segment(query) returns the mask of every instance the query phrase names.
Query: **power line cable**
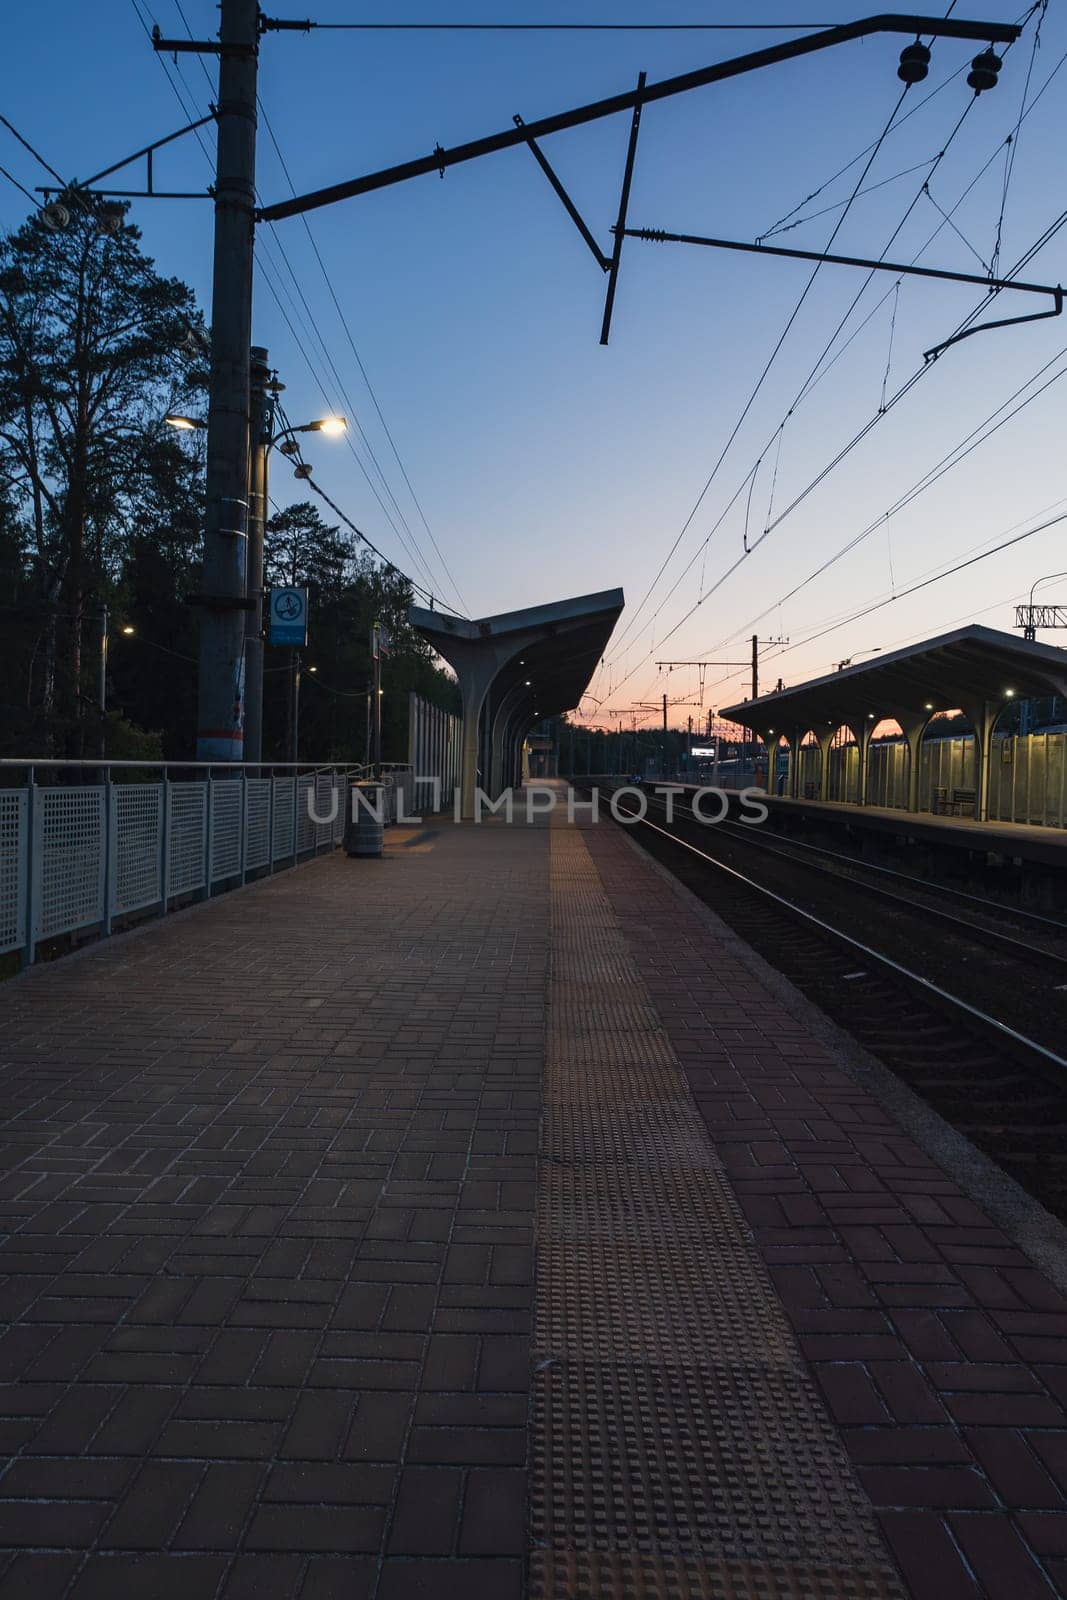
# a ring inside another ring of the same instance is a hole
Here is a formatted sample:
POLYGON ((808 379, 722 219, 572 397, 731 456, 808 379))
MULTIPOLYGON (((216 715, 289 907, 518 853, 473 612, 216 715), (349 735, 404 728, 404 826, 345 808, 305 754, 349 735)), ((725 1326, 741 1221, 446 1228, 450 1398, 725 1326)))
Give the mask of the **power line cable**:
POLYGON ((1034 33, 1030 58, 1021 96, 1019 116, 1012 136, 1009 135, 1001 202, 989 275, 995 276, 1000 256, 1004 216, 1016 157, 1019 131, 1026 112, 1027 99, 1032 75, 1041 40, 1041 31, 1047 10, 1048 0, 1041 0, 1041 10, 1034 33))
MULTIPOLYGON (((780 233, 785 232, 837 209, 848 202, 842 201, 794 221, 796 213, 822 194, 848 172, 874 148, 873 143, 867 145, 827 179, 768 228, 756 236, 756 243, 780 233)), ((898 118, 891 132, 896 133, 906 123, 962 75, 967 69, 966 64, 947 77, 911 109, 898 118)), ((891 182, 895 179, 886 179, 883 183, 891 182)), ((871 193, 870 188, 861 193, 871 193)), ((906 175, 900 172, 896 177, 906 175)))
MULTIPOLYGON (((765 443, 761 452, 761 459, 777 437, 778 445, 775 470, 775 486, 777 481, 777 468, 780 457, 783 432, 786 424, 807 396, 836 361, 869 320, 865 319, 849 338, 844 346, 824 370, 823 365, 831 349, 852 315, 866 290, 875 277, 875 269, 871 268, 862 284, 827 340, 787 410, 774 435, 765 443)), ((705 537, 703 543, 694 554, 665 596, 660 600, 650 621, 635 635, 628 648, 632 648, 637 639, 650 627, 687 577, 701 553, 706 552, 711 540, 721 527, 738 499, 747 478, 731 498, 705 537)), ((945 157, 974 102, 973 98, 968 103, 938 154, 927 162, 931 174, 945 157)), ((923 191, 921 187, 910 203, 883 247, 881 254, 883 260, 900 233, 921 197, 923 191)), ((752 553, 777 523, 772 521, 774 491, 773 487, 763 534, 751 546, 746 542, 745 555, 752 553)), ((690 523, 721 465, 725 455, 724 450, 691 513, 686 526, 690 523)), ((665 563, 642 601, 642 606, 647 602, 667 563, 665 563)), ((939 228, 926 242, 918 254, 922 254, 936 236, 939 228)), ((620 649, 612 659, 619 660, 625 632, 618 642, 620 649)), ((681 533, 666 560, 670 560, 681 539, 681 533)), ((892 287, 878 304, 882 305, 892 292, 892 287)), ((740 562, 736 562, 728 569, 730 573, 736 570, 740 562)), ((837 226, 841 227, 847 213, 843 214, 837 226)), ((636 613, 630 627, 638 620, 636 613)))
MULTIPOLYGON (((321 393, 328 410, 335 411, 339 409, 330 397, 302 338, 286 310, 282 297, 285 287, 280 270, 272 263, 268 270, 269 254, 264 250, 260 262, 261 276, 277 306, 298 350, 321 393)), ((434 581, 417 552, 413 550, 396 524, 354 446, 350 437, 346 434, 346 442, 389 524, 400 542, 417 566, 422 567, 431 586, 434 581)), ((172 75, 163 56, 157 52, 157 58, 184 114, 193 120, 186 99, 187 94, 194 109, 196 102, 183 73, 177 68, 179 83, 172 75)), ((331 365, 329 354, 281 241, 274 239, 278 251, 300 296, 319 343, 331 365)), ((151 39, 151 31, 141 11, 138 0, 130 0, 133 8, 147 36, 151 39)), ((200 133, 196 130, 197 139, 208 165, 212 166, 211 155, 200 133)), ((192 36, 179 0, 174 0, 187 33, 192 36)), ((210 89, 211 80, 204 63, 200 61, 201 68, 210 89)), ((299 321, 299 312, 290 298, 294 313, 299 321)), ((346 401, 347 409, 354 412, 354 408, 346 401)))
MULTIPOLYGON (((762 243, 777 235, 793 230, 843 208, 847 201, 839 201, 801 217, 782 226, 777 226, 765 233, 756 236, 756 243, 762 243)), ((856 200, 861 199, 910 175, 927 167, 934 158, 931 157, 907 167, 876 183, 868 185, 856 194, 856 200)))
MULTIPOLYGON (((350 434, 346 432, 345 443, 360 469, 382 512, 404 550, 417 567, 421 568, 432 588, 436 583, 429 566, 418 548, 418 543, 392 492, 367 436, 306 297, 284 244, 272 225, 270 236, 302 304, 312 340, 316 343, 338 387, 344 408, 357 429, 386 494, 391 501, 403 530, 399 527, 372 478, 350 434)), ((281 303, 277 286, 285 287, 280 271, 275 267, 278 286, 266 279, 267 285, 328 408, 335 411, 339 409, 331 398, 303 343, 281 303)), ((194 36, 180 0, 174 0, 176 10, 190 40, 194 36)), ((199 54, 197 60, 209 90, 214 91, 211 76, 199 54)), ((176 63, 176 72, 195 106, 195 99, 180 66, 176 63)), ((263 245, 261 267, 266 256, 266 235, 260 234, 263 245)), ((265 108, 259 100, 260 111, 267 123, 265 108)), ((201 146, 210 164, 210 156, 201 140, 201 146)), ((184 100, 179 96, 179 102, 186 111, 184 100)), ((278 147, 271 128, 271 138, 278 147)))
MULTIPOLYGON (((681 531, 675 540, 671 549, 652 582, 646 590, 644 596, 621 634, 616 642, 616 648, 612 660, 617 662, 625 652, 622 648, 626 639, 630 634, 640 615, 663 574, 666 567, 669 563, 678 547, 685 532, 692 521, 694 515, 699 507, 718 471, 721 466, 726 452, 729 448, 734 436, 733 434, 727 442, 727 446, 717 462, 696 503, 681 531)), ((845 315, 839 322, 815 364, 808 378, 802 386, 797 396, 789 410, 786 414, 786 420, 791 416, 793 411, 806 395, 825 374, 825 372, 820 373, 819 369, 822 365, 833 344, 847 322, 863 294, 875 275, 873 269, 868 274, 861 288, 854 298, 845 315)), ((968 103, 944 145, 938 156, 933 159, 931 166, 931 170, 927 178, 927 183, 942 160, 959 131, 963 122, 973 106, 976 97, 975 95, 968 103)), ((857 191, 862 184, 863 180, 870 168, 871 163, 877 151, 877 146, 884 141, 889 130, 887 127, 883 132, 878 141, 872 146, 866 147, 866 150, 872 151, 871 159, 869 161, 860 180, 860 183, 854 191, 852 196, 846 204, 846 208, 838 223, 838 230, 844 221, 847 214, 847 208, 857 196, 857 191)), ((738 490, 731 499, 707 536, 708 541, 721 526, 726 516, 736 503, 748 480, 747 474, 738 490)), ((915 197, 909 206, 900 222, 884 248, 882 253, 883 259, 893 242, 904 225, 925 189, 925 184, 924 189, 915 197)), ((680 578, 675 583, 672 588, 660 603, 657 608, 656 615, 670 599, 679 586, 681 582, 691 569, 701 552, 699 549, 688 564, 680 578)), ((1066 57, 1061 59, 1048 78, 1039 93, 1023 115, 1029 114, 1034 108, 1052 79, 1061 68, 1066 57)), ((1035 4, 1031 5, 1027 11, 1023 14, 1022 21, 1024 25, 1038 10, 1042 9, 1045 0, 1035 0, 1035 4)), ((918 254, 914 259, 917 260, 918 256, 922 254, 936 236, 940 229, 938 229, 927 241, 918 254)), ((976 179, 972 183, 953 209, 956 210, 966 196, 976 179)), ((997 150, 986 165, 991 165, 1001 147, 999 144, 997 150)), ((832 366, 843 352, 842 349, 825 370, 829 370, 829 366, 832 366)), ((861 329, 857 329, 846 343, 845 349, 860 330, 861 329)), ((843 457, 835 458, 829 470, 833 469, 843 457)), ((640 634, 647 631, 648 624, 634 637, 640 637, 640 634)), ((771 527, 777 526, 777 522, 769 524, 769 526, 764 533, 769 532, 771 527)), ((979 314, 981 308, 979 307, 972 316, 971 321, 979 314)), ((884 301, 893 290, 889 290, 880 303, 884 303, 884 301)), ((765 445, 760 453, 762 456, 765 452, 769 445, 765 445)), ((631 649, 635 640, 631 640, 630 645, 626 647, 627 650, 631 649)), ((737 562, 728 570, 732 571, 736 570, 737 562)), ((777 521, 780 522, 786 513, 783 513, 777 521)), ((850 166, 855 165, 855 159, 847 165, 850 166)), ((811 285, 811 280, 809 280, 808 289, 811 285)), ((948 15, 953 7, 950 6, 948 15)), ((932 96, 928 96, 927 99, 932 98, 932 96)), ((848 170, 847 166, 846 168, 841 170, 848 170)), ((869 426, 865 431, 869 431, 869 426)), ((855 442, 859 443, 858 438, 855 442)), ((1017 272, 1019 268, 1014 269, 1017 272)), ((757 541, 757 544, 763 541, 757 541)), ((837 229, 835 229, 835 237, 837 229)), ((652 620, 654 623, 655 617, 652 620)))
MULTIPOLYGON (((931 369, 933 363, 924 363, 897 391, 889 400, 882 403, 877 411, 808 485, 785 509, 773 522, 769 521, 763 535, 752 545, 748 551, 731 564, 710 589, 702 592, 696 603, 675 627, 667 637, 671 636, 693 613, 698 606, 721 586, 741 565, 747 554, 751 554, 767 536, 779 526, 807 497, 858 445, 889 410, 910 391, 923 375, 931 369)), ((1016 264, 1007 275, 1009 279, 1016 276, 1024 267, 1067 221, 1066 211, 1047 228, 1044 233, 1016 264)), ((970 326, 1001 290, 995 288, 982 302, 978 303, 972 311, 957 327, 956 334, 970 326)), ((1026 114, 1033 110, 1041 96, 1067 60, 1066 52, 1053 69, 1041 90, 1028 107, 1026 114)), ((997 149, 969 185, 952 210, 957 209, 978 180, 991 165, 1002 146, 998 145, 997 149)), ((708 535, 709 539, 719 528, 745 486, 744 481, 708 535)), ((679 586, 681 581, 692 567, 696 559, 695 555, 679 579, 657 609, 656 616, 679 586)), ((921 255, 940 231, 941 224, 926 242, 918 254, 921 255)), ((635 667, 624 677, 616 687, 621 687, 633 674, 639 668, 635 667)), ((882 304, 888 296, 883 296, 882 304)))
POLYGON ((34 207, 39 209, 41 204, 37 197, 20 182, 7 168, 0 166, 0 174, 5 178, 29 200, 34 207))
MULTIPOLYGON (((684 537, 752 407, 813 286, 822 266, 822 262, 816 263, 749 395, 697 499, 619 641, 619 645, 635 624, 684 537)), ((834 227, 825 248, 828 253, 844 224, 852 204, 864 182, 894 122, 911 85, 905 84, 881 133, 871 148, 871 152, 849 200, 834 227)))
MULTIPOLYGON (((301 216, 303 224, 339 319, 373 405, 409 493, 443 570, 460 605, 462 613, 466 611, 466 604, 434 535, 387 423, 351 331, 316 239, 306 216, 301 216)), ((284 175, 294 196, 296 191, 289 169, 270 120, 261 102, 260 107, 269 136, 273 144, 284 175)))
POLYGON ((781 23, 532 23, 367 22, 355 23, 329 23, 310 21, 298 25, 300 29, 319 31, 346 31, 413 32, 417 31, 458 32, 746 32, 769 31, 781 32, 814 30, 836 26, 827 22, 781 23))
MULTIPOLYGON (((270 236, 292 281, 305 313, 311 335, 336 383, 346 412, 357 429, 372 464, 403 528, 403 534, 372 479, 350 435, 346 434, 346 445, 367 481, 385 517, 404 549, 432 586, 435 582, 430 566, 418 547, 418 541, 397 501, 365 430, 304 292, 285 246, 276 228, 271 224, 270 236)), ((406 483, 440 560, 445 576, 459 599, 462 612, 464 604, 423 514, 377 401, 306 216, 304 226, 363 378, 406 483)), ((277 138, 261 98, 257 96, 258 108, 291 191, 296 192, 277 138)), ((297 345, 329 407, 336 410, 298 338, 297 345)), ((173 1, 188 38, 195 38, 180 0, 173 1)), ((214 89, 204 60, 198 55, 197 60, 210 91, 214 89)), ((278 296, 275 286, 268 285, 277 304, 278 296)), ((293 333, 292 324, 286 316, 285 321, 293 333)))
MULTIPOLYGON (((1067 520, 1067 510, 1022 533, 1001 542, 991 549, 958 562, 936 575, 917 582, 889 597, 862 608, 843 621, 786 647, 790 650, 811 643, 842 626, 861 619, 901 599, 923 590, 1026 540, 1067 520)), ((780 653, 787 653, 784 648, 780 653)))
POLYGON ((709 651, 709 655, 726 646, 773 613, 884 525, 888 526, 889 518, 931 487, 983 443, 1067 374, 1067 366, 1062 367, 1039 388, 1001 417, 1003 412, 1052 367, 1067 357, 1066 344, 983 421, 900 495, 891 506, 793 587, 758 614, 718 641, 709 651))

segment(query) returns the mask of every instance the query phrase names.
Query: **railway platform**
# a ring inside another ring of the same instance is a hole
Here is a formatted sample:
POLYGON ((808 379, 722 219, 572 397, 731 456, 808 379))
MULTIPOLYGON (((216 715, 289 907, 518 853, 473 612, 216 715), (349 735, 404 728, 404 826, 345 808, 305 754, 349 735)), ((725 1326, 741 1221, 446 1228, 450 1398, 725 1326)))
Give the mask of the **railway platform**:
POLYGON ((1060 866, 1067 862, 1067 832, 1051 827, 996 820, 979 821, 972 816, 909 812, 899 808, 855 805, 830 801, 795 799, 789 796, 769 794, 761 797, 771 810, 785 816, 826 817, 838 824, 924 838, 937 842, 1060 866))
POLYGON ((381 861, 331 855, 24 974, 0 988, 0 1105, 3 1113, 1 1341, 0 1597, 261 1600, 778 1599, 1042 1600, 1067 1591, 1067 1299, 957 1175, 852 1073, 833 1041, 732 933, 610 823, 569 825, 559 811, 540 822, 391 829, 381 861))

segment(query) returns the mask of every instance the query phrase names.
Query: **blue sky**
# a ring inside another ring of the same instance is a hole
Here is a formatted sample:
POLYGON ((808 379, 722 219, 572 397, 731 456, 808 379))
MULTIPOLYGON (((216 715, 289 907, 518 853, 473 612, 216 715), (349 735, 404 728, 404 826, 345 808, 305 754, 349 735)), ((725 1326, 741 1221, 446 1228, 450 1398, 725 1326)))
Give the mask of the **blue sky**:
MULTIPOLYGON (((630 621, 685 522, 809 275, 804 264, 632 241, 627 245, 610 347, 598 344, 605 281, 529 155, 519 149, 311 214, 310 226, 400 456, 471 615, 622 584, 630 607, 592 692, 616 709, 664 692, 658 658, 740 657, 739 641, 754 630, 791 641, 765 650, 765 681, 796 682, 868 647, 888 648, 973 619, 1006 629, 1033 579, 1067 566, 1062 524, 952 578, 823 634, 823 627, 1064 506, 1061 430, 1067 382, 1054 384, 971 456, 790 600, 778 601, 891 504, 1067 344, 1067 318, 978 336, 947 352, 834 473, 701 603, 695 603, 743 553, 747 503, 749 543, 878 408, 888 365, 890 395, 982 297, 971 288, 876 277, 838 341, 872 317, 776 437, 778 425, 863 278, 849 269, 824 267, 728 456, 646 607, 630 621), (763 454, 751 488, 707 536, 763 454)), ((261 100, 299 192, 417 155, 629 87, 739 53, 775 36, 746 34, 278 33, 261 50, 261 100)), ((751 239, 765 231, 880 135, 900 95, 895 65, 905 38, 883 35, 653 106, 644 115, 629 219, 633 224, 751 239)), ((1033 56, 1033 25, 1007 57, 998 88, 976 100, 921 195, 921 185, 972 97, 958 73, 978 47, 951 40, 936 43, 930 78, 908 96, 834 248, 877 256, 914 200, 891 257, 921 262, 970 272, 991 261, 1003 197, 1007 137, 1028 105, 1067 52, 1067 0, 1051 0, 1033 56), (993 161, 947 226, 941 221, 989 158, 993 161)), ((129 0, 106 0, 91 9, 63 0, 49 10, 21 7, 4 22, 10 72, 1 107, 60 170, 82 176, 179 125, 184 115, 129 0)), ((281 372, 293 421, 320 415, 328 404, 358 416, 439 592, 451 595, 362 379, 302 222, 296 218, 260 231, 255 331, 281 372), (288 274, 291 266, 352 405, 341 398, 288 274), (294 337, 269 289, 273 283, 299 333, 294 337)), ((583 3, 442 4, 324 0, 309 9, 318 20, 842 21, 877 9, 851 5, 583 3)), ((1001 264, 1009 268, 1061 211, 1064 69, 1021 125, 1003 214, 1001 264)), ((617 205, 628 119, 617 118, 553 137, 544 147, 606 249, 617 205)), ((209 299, 211 207, 207 202, 135 202, 147 249, 209 299)), ((313 438, 307 450, 324 485, 392 559, 426 583, 345 444, 313 438)), ((158 157, 156 184, 199 189, 210 171, 192 137, 158 157)), ((261 125, 259 188, 265 202, 290 192, 268 132, 261 125)), ((212 94, 196 58, 183 55, 175 82, 199 114, 212 94)), ((1025 276, 1046 283, 1062 277, 1067 228, 1030 263, 1025 276)), ((841 212, 808 220, 777 241, 822 249, 841 212)), ((743 674, 708 671, 704 704, 728 703, 744 690, 743 674)), ((175 0, 136 1, 167 36, 185 32, 175 0)), ((30 186, 44 177, 6 134, 0 161, 30 186)), ((193 33, 209 37, 218 23, 210 0, 181 0, 193 33)), ((804 208, 804 216, 848 198, 861 162, 804 208)), ((1012 21, 1023 11, 967 0, 956 14, 1012 21)), ((0 183, 0 225, 17 225, 26 202, 0 183)), ((273 494, 283 504, 300 491, 276 457, 273 494)), ((993 316, 1038 309, 1027 297, 1003 295, 993 316)), ((672 699, 696 689, 692 673, 670 677, 672 699)))

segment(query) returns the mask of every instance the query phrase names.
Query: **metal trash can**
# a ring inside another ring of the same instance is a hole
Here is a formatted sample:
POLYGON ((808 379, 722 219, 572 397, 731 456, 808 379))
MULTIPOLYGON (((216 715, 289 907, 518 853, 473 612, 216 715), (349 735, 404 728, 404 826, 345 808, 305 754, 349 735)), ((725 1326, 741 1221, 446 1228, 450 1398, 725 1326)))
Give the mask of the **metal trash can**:
POLYGON ((344 846, 347 855, 358 857, 381 857, 383 848, 384 785, 376 782, 359 781, 351 784, 348 798, 349 804, 345 819, 344 846))

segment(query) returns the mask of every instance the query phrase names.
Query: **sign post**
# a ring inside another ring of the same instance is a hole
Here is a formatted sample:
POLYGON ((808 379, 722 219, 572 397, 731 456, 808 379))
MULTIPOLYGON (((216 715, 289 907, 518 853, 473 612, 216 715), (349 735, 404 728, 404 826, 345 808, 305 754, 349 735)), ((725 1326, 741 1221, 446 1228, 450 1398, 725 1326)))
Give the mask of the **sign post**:
POLYGON ((287 758, 294 763, 298 760, 299 708, 301 677, 301 651, 307 645, 308 589, 292 586, 271 588, 269 610, 269 643, 273 646, 288 646, 290 650, 290 687, 288 713, 287 758))
POLYGON ((388 628, 377 619, 373 624, 371 638, 371 647, 373 671, 372 675, 373 763, 375 770, 380 774, 382 754, 381 658, 391 653, 392 638, 388 628))
POLYGON ((307 646, 308 592, 306 588, 291 587, 271 588, 270 595, 270 622, 269 641, 271 645, 286 645, 300 649, 307 646))

